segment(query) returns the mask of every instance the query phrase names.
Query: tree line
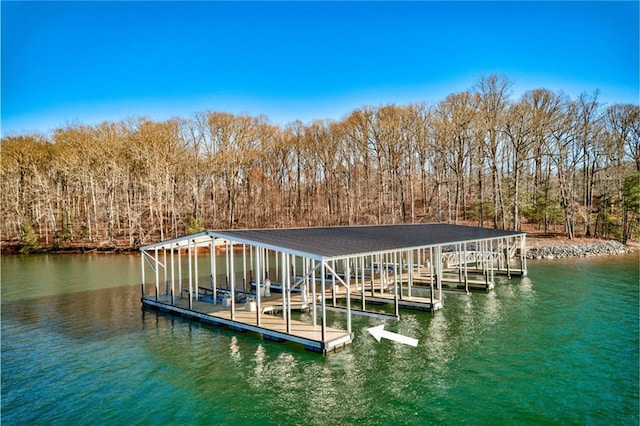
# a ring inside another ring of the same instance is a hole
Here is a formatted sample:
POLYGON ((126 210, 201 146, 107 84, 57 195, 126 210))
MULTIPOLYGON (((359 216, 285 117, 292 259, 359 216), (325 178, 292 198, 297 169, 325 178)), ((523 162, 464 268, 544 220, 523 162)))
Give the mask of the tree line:
POLYGON ((617 238, 625 242, 637 232, 640 207, 640 106, 628 104, 602 105, 598 92, 582 94, 576 99, 545 89, 530 90, 514 101, 511 97, 511 83, 505 76, 483 76, 470 90, 451 94, 436 104, 363 106, 337 121, 325 120, 276 126, 266 118, 212 111, 161 121, 139 118, 94 125, 69 125, 45 135, 33 134, 3 137, 1 145, 1 193, 2 233, 4 241, 20 241, 27 246, 76 244, 129 247, 206 229, 379 224, 445 221, 471 223, 486 227, 517 230, 526 222, 543 231, 617 238))

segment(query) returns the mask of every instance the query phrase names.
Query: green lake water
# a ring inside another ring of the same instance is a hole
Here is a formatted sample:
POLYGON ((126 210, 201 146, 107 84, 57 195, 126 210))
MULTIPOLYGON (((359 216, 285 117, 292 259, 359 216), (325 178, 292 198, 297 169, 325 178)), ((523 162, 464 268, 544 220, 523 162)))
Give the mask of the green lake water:
MULTIPOLYGON (((121 425, 191 424, 304 425, 545 424, 639 425, 639 262, 637 254, 602 258, 529 262, 529 277, 497 280, 496 290, 486 293, 446 293, 444 309, 434 314, 402 310, 400 321, 386 321, 385 328, 420 340, 417 348, 388 341, 377 342, 366 330, 383 322, 377 318, 353 317, 354 342, 346 350, 326 356, 306 352, 297 345, 266 341, 254 333, 242 333, 140 308, 140 257, 133 255, 65 255, 1 256, 1 421, 3 425, 38 424, 57 425, 98 424, 121 425)), ((345 328, 344 315, 332 314, 328 325, 345 328)))

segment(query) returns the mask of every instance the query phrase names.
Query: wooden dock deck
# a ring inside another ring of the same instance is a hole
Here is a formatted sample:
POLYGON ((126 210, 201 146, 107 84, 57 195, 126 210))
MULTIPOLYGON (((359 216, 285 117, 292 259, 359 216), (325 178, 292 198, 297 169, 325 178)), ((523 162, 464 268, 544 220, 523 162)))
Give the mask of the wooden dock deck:
POLYGON ((218 325, 224 325, 234 329, 259 333, 266 339, 278 341, 289 341, 301 344, 308 350, 325 354, 338 350, 351 343, 353 337, 347 331, 330 327, 325 327, 326 341, 323 343, 321 326, 294 319, 290 319, 290 331, 287 332, 285 320, 281 316, 265 313, 278 304, 278 299, 265 300, 262 304, 262 311, 260 315, 260 325, 258 325, 257 312, 245 310, 244 305, 238 304, 235 309, 234 318, 231 318, 231 309, 220 304, 216 304, 200 301, 193 301, 190 310, 188 299, 180 298, 175 298, 175 305, 172 305, 170 296, 158 296, 157 302, 155 297, 145 297, 141 299, 144 305, 164 311, 175 313, 188 318, 195 319, 218 325))
MULTIPOLYGON (((398 304, 399 308, 432 312, 443 308, 442 300, 433 297, 433 305, 430 298, 404 294, 398 296, 398 304)), ((384 293, 376 290, 372 293, 370 284, 365 285, 365 303, 384 304, 395 304, 395 295, 391 292, 384 293)), ((351 285, 350 294, 350 299, 361 302, 362 300, 362 294, 358 285, 351 285)), ((342 286, 337 286, 336 297, 342 299, 346 298, 346 289, 342 286)), ((328 300, 333 299, 333 294, 329 288, 324 297, 328 300)), ((425 287, 418 287, 422 289, 425 287)))

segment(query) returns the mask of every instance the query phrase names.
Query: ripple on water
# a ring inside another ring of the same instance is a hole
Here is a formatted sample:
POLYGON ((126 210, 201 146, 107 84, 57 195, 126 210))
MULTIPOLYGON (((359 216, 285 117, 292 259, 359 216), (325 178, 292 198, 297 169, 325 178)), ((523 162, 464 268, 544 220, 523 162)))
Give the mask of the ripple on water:
MULTIPOLYGON (((256 424, 423 424, 427 423, 528 424, 638 424, 638 257, 603 260, 583 260, 530 262, 529 278, 500 279, 493 293, 446 294, 444 310, 435 313, 403 312, 401 322, 385 321, 386 329, 419 339, 417 349, 385 340, 376 343, 366 329, 382 322, 368 317, 353 317, 354 343, 342 352, 324 357, 301 350, 298 346, 266 341, 251 333, 241 334, 140 308, 139 286, 93 288, 81 292, 58 283, 59 293, 37 289, 35 295, 5 299, 5 286, 9 295, 22 294, 9 287, 22 285, 4 278, 21 276, 3 261, 2 342, 2 423, 87 424, 256 424)), ((341 324, 345 317, 332 313, 330 323, 341 324)), ((86 282, 92 280, 85 267, 77 267, 86 282)), ((136 272, 129 280, 134 284, 139 278, 136 272)), ((115 257, 110 258, 108 269, 112 268, 115 257)))

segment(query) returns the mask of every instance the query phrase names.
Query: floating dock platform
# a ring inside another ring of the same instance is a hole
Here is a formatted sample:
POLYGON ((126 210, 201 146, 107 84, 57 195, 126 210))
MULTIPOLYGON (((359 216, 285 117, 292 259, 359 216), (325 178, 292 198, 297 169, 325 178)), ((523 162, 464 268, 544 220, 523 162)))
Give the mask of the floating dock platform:
MULTIPOLYGON (((326 326, 324 340, 321 328, 307 322, 291 319, 288 325, 282 316, 269 313, 279 311, 269 308, 278 307, 277 302, 263 305, 264 307, 258 318, 255 312, 242 308, 235 311, 232 319, 231 310, 221 304, 214 305, 207 301, 193 301, 190 309, 187 299, 181 298, 172 303, 170 296, 163 296, 156 301, 154 297, 146 297, 142 299, 144 306, 179 315, 183 317, 220 326, 226 326, 234 330, 259 333, 265 339, 276 341, 289 341, 303 345, 306 350, 326 354, 343 348, 352 341, 352 336, 343 330, 326 326)), ((306 306, 300 303, 300 307, 306 306)))
POLYGON ((526 275, 525 233, 447 224, 412 224, 401 225, 207 231, 159 242, 141 247, 142 302, 145 306, 238 330, 258 333, 266 339, 299 343, 309 350, 326 354, 340 349, 351 343, 353 338, 351 319, 353 315, 363 315, 386 319, 400 319, 400 309, 414 309, 432 312, 444 308, 443 287, 451 286, 467 292, 474 289, 489 290, 494 286, 494 274, 526 275), (330 310, 344 313, 342 324, 327 325, 327 314, 330 310), (370 308, 380 304, 392 304, 393 314, 370 308), (308 315, 296 315, 297 310, 306 310, 308 315))

